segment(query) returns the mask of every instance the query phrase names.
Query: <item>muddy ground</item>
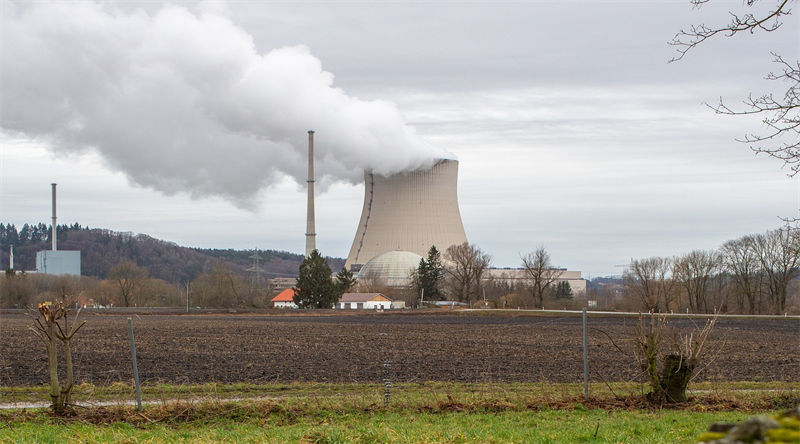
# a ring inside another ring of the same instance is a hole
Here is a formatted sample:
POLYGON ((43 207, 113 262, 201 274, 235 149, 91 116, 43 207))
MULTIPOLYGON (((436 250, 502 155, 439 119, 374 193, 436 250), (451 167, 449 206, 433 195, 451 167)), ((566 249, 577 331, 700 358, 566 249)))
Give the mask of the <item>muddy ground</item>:
MULTIPOLYGON (((581 317, 548 317, 524 315, 408 314, 376 313, 372 314, 279 315, 245 314, 179 315, 133 315, 140 376, 145 383, 257 383, 303 381, 330 382, 381 382, 384 362, 390 361, 389 376, 395 382, 434 381, 521 381, 582 382, 581 317)), ((800 322, 789 319, 725 319, 720 319, 708 345, 710 353, 699 379, 717 381, 800 381, 800 322)), ((77 383, 109 384, 133 379, 126 315, 83 314, 88 323, 77 336, 73 347, 77 383)), ((39 385, 47 382, 45 345, 25 328, 30 320, 22 314, 1 314, 0 319, 0 385, 39 385)), ((593 317, 589 321, 589 366, 592 381, 631 381, 640 378, 630 356, 635 318, 593 317)), ((675 320, 671 323, 681 332, 703 321, 675 320)))

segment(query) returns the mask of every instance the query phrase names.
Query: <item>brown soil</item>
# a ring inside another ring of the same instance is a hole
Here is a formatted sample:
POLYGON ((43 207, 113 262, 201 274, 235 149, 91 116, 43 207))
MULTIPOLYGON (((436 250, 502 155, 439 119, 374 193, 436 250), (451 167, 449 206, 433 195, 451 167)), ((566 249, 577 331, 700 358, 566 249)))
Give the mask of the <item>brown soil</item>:
MULTIPOLYGON (((140 376, 145 383, 256 383, 302 381, 331 382, 381 382, 384 361, 391 361, 389 376, 395 382, 432 381, 520 381, 581 382, 583 366, 580 317, 433 315, 377 313, 353 315, 294 315, 286 316, 226 314, 202 315, 133 315, 140 376)), ((719 319, 710 341, 708 367, 703 370, 698 380, 728 381, 739 380, 778 381, 800 381, 800 359, 796 353, 800 342, 800 324, 794 319, 719 319)), ((78 383, 108 384, 133 379, 126 315, 85 314, 88 323, 74 339, 75 375, 78 383)), ((26 327, 30 319, 20 314, 1 314, 0 319, 0 385, 39 385, 47 382, 45 347, 26 327)), ((631 335, 636 319, 611 317, 589 319, 589 366, 592 381, 638 381, 638 371, 630 358, 614 347, 609 337, 626 353, 631 349, 631 335)), ((676 320, 670 322, 683 332, 702 321, 676 320)))

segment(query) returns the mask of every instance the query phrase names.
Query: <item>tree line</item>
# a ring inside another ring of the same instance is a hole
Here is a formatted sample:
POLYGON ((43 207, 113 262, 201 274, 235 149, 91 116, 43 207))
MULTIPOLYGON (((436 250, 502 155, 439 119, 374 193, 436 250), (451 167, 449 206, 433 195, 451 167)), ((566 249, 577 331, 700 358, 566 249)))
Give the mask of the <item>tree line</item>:
POLYGON ((189 304, 193 307, 214 308, 260 308, 269 306, 273 294, 269 281, 258 283, 236 272, 226 263, 221 261, 215 262, 192 280, 182 283, 173 283, 150 275, 147 269, 131 261, 121 261, 112 267, 104 279, 90 276, 57 276, 8 271, 0 279, 0 308, 16 308, 35 307, 39 302, 56 300, 61 295, 69 295, 70 305, 97 307, 183 307, 189 304))
MULTIPOLYGON (((148 270, 149 275, 175 284, 180 284, 194 279, 218 262, 226 264, 245 279, 249 279, 251 274, 257 276, 262 283, 267 279, 277 277, 296 276, 299 264, 303 261, 303 255, 287 252, 267 250, 200 249, 184 247, 145 235, 85 227, 77 223, 71 225, 58 225, 58 246, 60 250, 81 250, 81 270, 83 275, 105 279, 113 266, 124 261, 132 261, 148 270), (256 268, 252 257, 256 252, 261 258, 256 268)), ((0 224, 0 266, 4 270, 9 267, 9 247, 14 245, 14 269, 19 270, 35 270, 35 256, 37 251, 50 249, 50 227, 44 224, 26 224, 20 229, 12 224, 0 224)), ((345 262, 341 259, 329 258, 333 266, 340 266, 345 262)))
POLYGON ((790 307, 789 304, 799 304, 798 293, 800 270, 800 230, 784 228, 768 231, 762 234, 748 235, 725 243, 715 251, 696 250, 677 257, 654 257, 632 260, 623 277, 626 295, 640 304, 640 309, 653 312, 686 311, 694 313, 726 312, 756 314, 786 313, 789 307, 796 311, 799 307, 790 307))
MULTIPOLYGON (((52 236, 52 225, 47 225, 41 222, 36 224, 31 224, 25 223, 18 231, 15 225, 10 223, 4 224, 0 223, 0 244, 6 251, 9 246, 22 246, 41 243, 51 242, 52 236)), ((78 222, 71 225, 64 224, 56 226, 56 232, 59 237, 70 231, 86 230, 90 227, 82 227, 78 222)))

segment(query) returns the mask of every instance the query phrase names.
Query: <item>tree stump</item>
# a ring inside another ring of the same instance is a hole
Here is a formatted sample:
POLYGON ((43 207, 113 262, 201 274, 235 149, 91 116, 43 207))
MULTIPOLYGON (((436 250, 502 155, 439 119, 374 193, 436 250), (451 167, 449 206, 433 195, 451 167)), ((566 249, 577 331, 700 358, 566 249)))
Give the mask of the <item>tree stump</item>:
POLYGON ((664 357, 660 380, 666 402, 670 403, 675 402, 686 402, 686 391, 688 384, 694 369, 693 363, 689 363, 686 357, 675 354, 671 354, 664 357))

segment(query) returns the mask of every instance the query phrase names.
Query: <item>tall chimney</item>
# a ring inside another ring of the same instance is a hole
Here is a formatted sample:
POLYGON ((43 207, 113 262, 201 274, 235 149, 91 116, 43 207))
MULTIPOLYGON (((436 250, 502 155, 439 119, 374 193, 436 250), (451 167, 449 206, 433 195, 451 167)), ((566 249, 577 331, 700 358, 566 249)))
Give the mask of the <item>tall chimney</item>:
POLYGON ((13 245, 10 245, 9 260, 9 268, 10 270, 14 270, 14 260, 13 245))
POLYGON ((307 218, 306 241, 306 257, 310 256, 312 251, 316 249, 315 240, 316 233, 315 232, 314 194, 314 156, 313 152, 314 148, 314 130, 308 130, 308 175, 307 186, 308 190, 307 205, 307 218))
POLYGON ((55 251, 57 250, 57 228, 56 205, 56 189, 57 183, 51 183, 52 191, 52 250, 55 251))

